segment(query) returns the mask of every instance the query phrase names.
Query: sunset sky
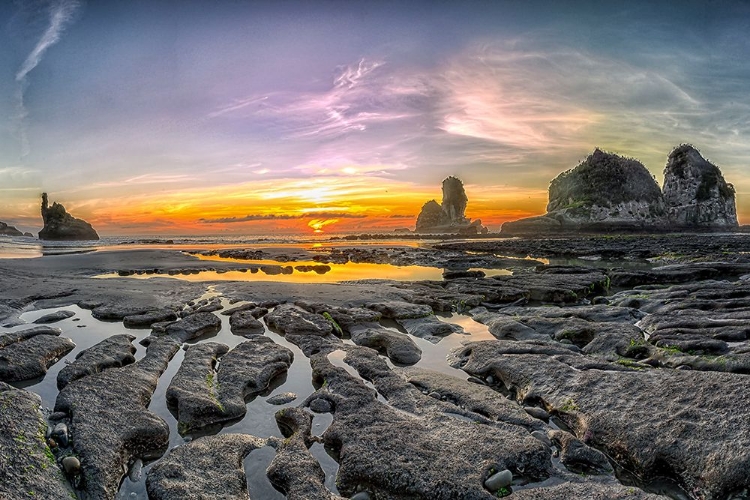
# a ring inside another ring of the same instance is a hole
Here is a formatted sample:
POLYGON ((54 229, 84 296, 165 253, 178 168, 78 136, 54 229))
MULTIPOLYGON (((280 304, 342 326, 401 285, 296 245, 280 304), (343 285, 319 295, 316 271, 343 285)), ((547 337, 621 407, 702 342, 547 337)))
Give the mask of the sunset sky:
POLYGON ((413 226, 422 203, 440 196, 440 182, 450 174, 463 179, 469 199, 467 214, 497 230, 502 222, 544 212, 549 181, 598 147, 641 160, 660 182, 667 155, 675 145, 689 141, 720 168, 736 189, 740 224, 750 222, 750 3, 745 1, 657 2, 488 1, 484 2, 312 2, 51 0, 0 3, 0 220, 32 232, 40 230, 39 195, 44 191, 104 234, 231 234, 302 231, 388 230, 413 226))

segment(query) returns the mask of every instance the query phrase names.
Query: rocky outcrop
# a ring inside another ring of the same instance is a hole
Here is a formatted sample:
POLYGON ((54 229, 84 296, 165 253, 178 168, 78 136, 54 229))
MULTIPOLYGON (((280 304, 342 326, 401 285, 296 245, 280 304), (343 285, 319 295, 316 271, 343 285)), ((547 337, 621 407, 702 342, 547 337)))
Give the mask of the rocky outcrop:
POLYGON ((417 219, 416 232, 439 233, 465 233, 469 234, 486 233, 488 229, 482 225, 479 219, 472 221, 465 216, 465 212, 468 201, 461 179, 451 176, 443 181, 442 189, 443 195, 442 204, 438 204, 435 200, 428 201, 423 207, 417 219))
POLYGON ((697 150, 690 145, 681 145, 670 153, 664 173, 664 182, 663 195, 670 221, 681 226, 714 227, 738 227, 734 187, 725 181, 718 167, 703 158, 697 150))
POLYGON ((23 236, 24 234, 16 228, 14 226, 10 226, 4 222, 0 222, 0 236, 23 236))
POLYGON ((56 202, 49 206, 47 194, 43 192, 42 197, 41 213, 44 223, 44 227, 38 234, 40 240, 99 240, 98 234, 89 223, 81 219, 78 219, 72 216, 65 210, 64 206, 56 202))
POLYGON ((597 149, 575 168, 562 173, 551 182, 549 190, 549 201, 546 215, 504 223, 502 233, 515 234, 562 232, 603 232, 668 230, 696 228, 725 228, 737 226, 734 192, 732 185, 726 183, 717 167, 707 161, 691 145, 681 145, 670 154, 665 172, 665 181, 663 191, 649 172, 640 162, 597 149))

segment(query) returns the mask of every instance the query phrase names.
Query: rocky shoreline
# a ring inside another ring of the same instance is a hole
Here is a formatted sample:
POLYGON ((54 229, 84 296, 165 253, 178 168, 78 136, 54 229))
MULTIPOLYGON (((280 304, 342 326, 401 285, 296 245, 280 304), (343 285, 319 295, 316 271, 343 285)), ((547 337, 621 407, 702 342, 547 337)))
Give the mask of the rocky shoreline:
MULTIPOLYGON (((453 272, 440 281, 369 280, 334 284, 296 284, 272 282, 192 282, 176 279, 93 279, 94 275, 132 269, 180 270, 205 266, 205 262, 176 251, 121 251, 40 258, 33 262, 0 261, 0 495, 9 498, 114 498, 130 489, 137 498, 357 498, 547 498, 749 499, 750 433, 748 377, 750 370, 750 261, 750 237, 693 235, 673 236, 522 239, 444 243, 431 248, 338 249, 314 254, 319 262, 428 263, 453 272), (546 265, 533 259, 596 257, 586 265, 546 265), (512 273, 487 277, 463 269, 512 265, 512 273), (647 259, 670 264, 628 268, 619 263, 647 259), (247 463, 264 458, 259 473, 250 473, 247 463)), ((225 256, 264 259, 284 254, 244 249, 225 256)), ((237 269, 246 263, 214 261, 215 269, 237 269)))

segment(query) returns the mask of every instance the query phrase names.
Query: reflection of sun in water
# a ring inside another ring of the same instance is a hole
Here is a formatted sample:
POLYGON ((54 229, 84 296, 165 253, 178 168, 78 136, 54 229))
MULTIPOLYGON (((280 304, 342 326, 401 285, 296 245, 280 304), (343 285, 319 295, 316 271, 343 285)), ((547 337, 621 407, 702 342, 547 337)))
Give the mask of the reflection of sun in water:
POLYGON ((313 229, 315 233, 323 233, 323 227, 333 224, 337 223, 340 219, 313 219, 308 222, 308 226, 313 229))

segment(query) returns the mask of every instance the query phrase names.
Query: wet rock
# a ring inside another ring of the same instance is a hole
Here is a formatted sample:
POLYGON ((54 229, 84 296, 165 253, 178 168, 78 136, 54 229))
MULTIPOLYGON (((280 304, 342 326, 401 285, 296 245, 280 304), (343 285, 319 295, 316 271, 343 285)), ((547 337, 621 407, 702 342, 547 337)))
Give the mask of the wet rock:
POLYGON ((572 499, 625 500, 663 500, 665 496, 650 494, 638 488, 624 486, 612 480, 606 482, 595 480, 587 480, 583 482, 569 482, 552 486, 525 489, 514 492, 512 498, 523 500, 549 500, 572 499))
POLYGON ((588 446, 571 434, 563 431, 550 431, 549 436, 553 444, 560 448, 560 459, 563 465, 574 473, 595 474, 606 474, 614 472, 612 467, 604 454, 597 450, 588 446))
POLYGON ((218 372, 218 398, 224 407, 225 414, 237 419, 246 413, 246 399, 267 389, 275 378, 286 373, 293 361, 293 353, 288 349, 275 343, 269 337, 255 337, 238 345, 223 357, 218 372))
POLYGON ((280 393, 270 397, 266 399, 266 402, 273 405, 283 405, 291 402, 297 399, 297 394, 290 392, 283 392, 285 393, 280 393))
POLYGON ((313 416, 299 408, 289 408, 276 413, 276 417, 279 427, 286 439, 282 442, 276 442, 277 452, 267 471, 268 477, 275 486, 282 490, 289 500, 331 500, 333 496, 324 485, 325 479, 325 474, 319 463, 307 450, 311 442, 310 431, 313 416))
POLYGON ((4 348, 12 344, 26 340, 27 340, 38 335, 47 335, 58 336, 62 333, 60 329, 47 326, 39 326, 15 332, 0 334, 0 349, 4 348))
POLYGON ((152 311, 141 314, 130 315, 123 318, 123 323, 126 328, 148 328, 155 323, 168 321, 170 322, 178 319, 177 315, 173 310, 162 310, 152 311))
POLYGON ((85 376, 111 368, 124 366, 135 362, 134 354, 136 350, 132 343, 135 337, 131 335, 122 334, 112 336, 89 348, 78 353, 74 362, 63 367, 57 375, 57 389, 62 389, 71 382, 85 376))
POLYGON ((218 332, 221 328, 221 320, 213 314, 208 312, 198 312, 187 316, 166 326, 164 330, 165 334, 173 337, 181 342, 184 342, 218 332))
POLYGON ((402 365, 411 365, 417 363, 421 358, 421 349, 406 335, 383 328, 354 328, 351 332, 351 336, 352 340, 355 344, 376 349, 384 352, 395 364, 402 365))
POLYGON ((255 316, 252 311, 239 311, 232 314, 230 318, 230 327, 233 334, 240 335, 262 335, 265 331, 265 327, 255 316))
POLYGON ((463 329, 459 326, 454 324, 441 321, 433 315, 424 318, 410 319, 399 319, 395 321, 406 330, 409 334, 435 343, 439 342, 443 338, 454 333, 464 333, 463 329))
POLYGON ((169 442, 169 428, 165 421, 147 409, 159 377, 166 368, 169 361, 179 348, 179 344, 169 337, 151 341, 145 357, 133 364, 120 368, 111 368, 71 382, 58 395, 55 406, 55 412, 65 412, 68 416, 73 448, 82 465, 82 489, 90 498, 114 498, 127 465, 136 458, 155 458, 165 451, 169 442))
POLYGON ((54 439, 57 443, 64 447, 67 447, 69 443, 69 432, 68 428, 66 424, 61 422, 61 423, 56 424, 50 433, 50 437, 54 439))
POLYGON ((217 392, 218 381, 215 369, 218 358, 229 351, 228 346, 219 343, 207 342, 191 346, 186 352, 182 364, 173 378, 166 392, 167 404, 176 411, 180 431, 184 433, 196 428, 213 423, 225 420, 224 408, 219 401, 217 392))
POLYGON ((443 280, 449 280, 461 278, 481 278, 485 276, 485 272, 478 270, 443 270, 443 280))
POLYGON ((33 323, 38 324, 48 324, 58 322, 63 320, 74 316, 76 314, 72 311, 63 310, 61 311, 57 311, 53 313, 47 314, 35 320, 33 323))
POLYGON ((548 477, 549 451, 523 428, 503 423, 493 423, 477 415, 475 421, 459 418, 445 413, 448 403, 431 399, 388 368, 372 350, 360 347, 347 347, 347 356, 344 361, 352 365, 362 377, 372 381, 388 400, 389 404, 379 402, 373 390, 343 368, 331 364, 323 353, 312 356, 313 376, 317 381, 326 381, 324 392, 336 400, 333 421, 322 436, 325 443, 337 453, 340 466, 337 478, 337 485, 342 495, 351 496, 365 485, 375 498, 389 498, 399 496, 440 499, 457 498, 494 498, 481 484, 489 470, 517 467, 524 470, 527 477, 539 480, 548 477))
POLYGON ((335 324, 345 333, 350 334, 352 328, 359 325, 376 326, 381 317, 380 313, 369 309, 358 307, 336 307, 323 303, 303 301, 298 301, 294 304, 304 309, 314 313, 324 315, 328 314, 335 324))
POLYGON ((432 398, 434 393, 439 400, 446 400, 454 405, 492 420, 504 422, 530 429, 542 429, 542 424, 529 416, 518 404, 504 397, 491 388, 483 385, 473 384, 460 379, 429 370, 414 367, 402 370, 401 374, 409 383, 422 392, 428 392, 432 398))
POLYGON ((0 458, 0 497, 10 499, 30 497, 32 492, 34 497, 55 499, 68 497, 73 494, 55 461, 45 441, 45 433, 46 425, 40 410, 41 400, 37 395, 0 382, 0 458))
POLYGON ((503 488, 506 488, 510 486, 513 478, 513 475, 511 471, 507 469, 504 469, 500 471, 493 474, 485 480, 484 485, 488 490, 492 492, 496 492, 503 488))
POLYGON ((249 500, 247 483, 243 465, 244 458, 254 450, 265 446, 265 440, 246 434, 224 434, 222 435, 201 437, 174 449, 149 471, 146 481, 146 487, 150 500, 178 500, 190 498, 220 498, 230 500, 249 500))
POLYGON ((308 312, 301 308, 291 304, 281 304, 265 316, 265 320, 268 325, 286 335, 317 335, 324 336, 330 334, 333 330, 332 324, 321 315, 308 312))
POLYGON ((333 406, 327 399, 323 398, 314 398, 308 403, 308 407, 315 413, 329 413, 333 410, 333 406))
POLYGON ((250 302, 227 310, 223 310, 220 314, 226 316, 230 316, 235 313, 243 311, 249 311, 258 308, 257 304, 253 302, 250 302))
POLYGON ((524 342, 489 341, 470 343, 459 349, 456 358, 467 373, 477 375, 493 374, 521 399, 528 401, 544 401, 545 407, 564 421, 577 437, 595 446, 648 481, 656 474, 672 477, 687 491, 706 499, 725 498, 730 492, 750 486, 745 467, 750 461, 750 451, 739 443, 750 442, 750 424, 744 416, 744 410, 750 402, 750 396, 745 389, 743 374, 671 370, 624 370, 617 364, 595 363, 584 355, 556 353, 548 348, 524 342))
POLYGON ((92 316, 96 319, 104 321, 122 321, 125 317, 143 315, 152 312, 152 308, 127 305, 122 305, 103 304, 95 306, 92 310, 92 316))
POLYGON ((16 334, 9 334, 0 340, 0 344, 7 344, 0 349, 0 381, 11 382, 29 380, 43 376, 47 373, 47 369, 75 348, 75 344, 68 338, 61 338, 56 330, 52 330, 56 334, 50 334, 50 330, 44 329, 34 329, 30 331, 20 332, 16 334))
POLYGON ((79 460, 75 457, 71 456, 66 456, 61 462, 63 469, 68 476, 75 476, 79 474, 81 470, 81 465, 79 460))
POLYGON ((524 411, 534 418, 547 421, 549 418, 549 414, 544 409, 536 407, 525 406, 523 409, 524 411))
POLYGON ((270 338, 259 336, 240 344, 227 353, 227 348, 224 344, 206 343, 193 346, 186 352, 184 361, 167 390, 168 403, 177 409, 180 432, 184 434, 192 430, 241 418, 246 412, 246 399, 267 389, 274 378, 286 373, 293 360, 293 353, 286 348, 274 343, 270 338), (214 372, 217 356, 222 356, 218 370, 214 372))
POLYGON ((380 302, 367 304, 368 308, 381 314, 385 318, 398 320, 402 319, 423 318, 432 315, 433 311, 431 306, 398 301, 389 301, 387 302, 380 302))

